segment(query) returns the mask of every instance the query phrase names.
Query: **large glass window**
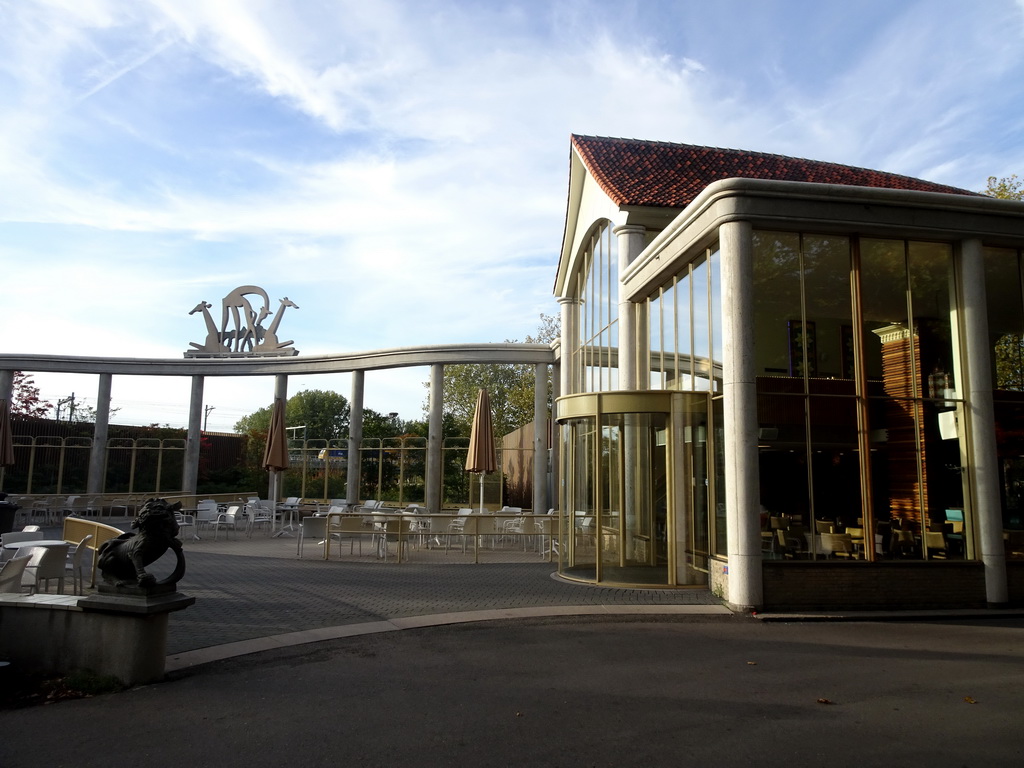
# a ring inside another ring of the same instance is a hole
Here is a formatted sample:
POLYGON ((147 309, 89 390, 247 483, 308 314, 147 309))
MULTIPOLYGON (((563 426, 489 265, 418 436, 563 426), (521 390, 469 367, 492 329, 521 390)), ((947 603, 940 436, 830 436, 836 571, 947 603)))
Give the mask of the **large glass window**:
POLYGON ((1021 426, 1024 422, 1024 303, 1022 254, 1016 250, 989 248, 984 251, 987 314, 991 356, 993 390, 1004 536, 1007 557, 1024 560, 1024 430, 1021 426))
POLYGON ((579 294, 581 300, 579 322, 579 337, 575 352, 573 370, 576 377, 574 392, 594 392, 612 390, 618 388, 618 308, 619 294, 617 238, 613 234, 611 223, 606 222, 593 232, 585 249, 579 294))
POLYGON ((720 266, 719 250, 715 247, 701 254, 647 300, 648 333, 647 344, 639 347, 647 350, 648 385, 650 389, 669 389, 687 391, 720 391, 722 350, 720 266))
POLYGON ((956 383, 959 366, 951 320, 955 310, 952 248, 948 244, 756 231, 754 239, 754 350, 757 373, 763 550, 767 557, 874 559, 882 557, 944 558, 965 555, 966 547, 951 536, 950 518, 963 518, 965 508, 956 383))

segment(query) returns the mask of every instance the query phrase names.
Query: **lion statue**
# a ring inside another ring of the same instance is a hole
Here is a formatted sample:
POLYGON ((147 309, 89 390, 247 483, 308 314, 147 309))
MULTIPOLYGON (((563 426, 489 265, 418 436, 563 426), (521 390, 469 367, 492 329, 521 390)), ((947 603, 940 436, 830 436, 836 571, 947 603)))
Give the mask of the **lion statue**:
POLYGON ((160 585, 174 585, 184 574, 184 560, 181 541, 176 538, 179 528, 175 514, 181 507, 180 503, 169 504, 165 499, 152 498, 145 502, 132 524, 138 532, 129 532, 105 542, 99 547, 97 564, 104 582, 118 586, 135 586, 145 589, 160 585), (173 574, 159 582, 145 568, 162 557, 169 548, 175 551, 176 564, 173 574))

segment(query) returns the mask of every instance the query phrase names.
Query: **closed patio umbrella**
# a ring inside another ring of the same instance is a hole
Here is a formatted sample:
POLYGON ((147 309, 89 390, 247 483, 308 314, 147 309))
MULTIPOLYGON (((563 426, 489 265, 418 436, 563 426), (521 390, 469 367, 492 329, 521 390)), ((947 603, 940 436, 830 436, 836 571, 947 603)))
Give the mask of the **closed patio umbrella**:
MULTIPOLYGON (((276 506, 279 493, 279 472, 288 468, 289 462, 287 440, 285 430, 285 401, 280 398, 275 398, 262 465, 270 474, 269 491, 268 495, 271 502, 276 506)), ((276 526, 276 511, 272 525, 276 526)))
POLYGON ((492 419, 488 393, 486 389, 480 389, 471 430, 470 442, 466 464, 466 471, 480 475, 480 512, 483 513, 483 475, 496 471, 497 465, 492 419))
POLYGON ((15 459, 13 449, 13 434, 10 414, 11 410, 10 403, 6 400, 0 400, 0 468, 9 467, 13 467, 15 463, 15 459))

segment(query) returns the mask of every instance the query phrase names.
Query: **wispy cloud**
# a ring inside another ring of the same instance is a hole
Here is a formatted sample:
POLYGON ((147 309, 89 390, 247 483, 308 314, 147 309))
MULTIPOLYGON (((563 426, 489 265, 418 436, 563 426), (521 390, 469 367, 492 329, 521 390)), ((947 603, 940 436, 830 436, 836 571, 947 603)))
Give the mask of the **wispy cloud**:
MULTIPOLYGON (((303 307, 284 321, 300 350, 323 352, 454 341, 497 341, 534 332, 539 311, 556 312, 549 289, 562 232, 570 132, 744 147, 877 167, 977 189, 989 174, 1004 175, 1024 167, 1021 128, 1023 0, 998 0, 969 8, 951 0, 851 4, 616 2, 581 0, 485 2, 285 2, 281 0, 79 0, 0 3, 0 179, 0 255, 13 291, 11 311, 34 320, 0 338, 1 350, 177 356, 202 330, 187 312, 200 298, 215 302, 237 284, 262 283, 276 298, 287 295, 303 307), (467 325, 467 312, 486 306, 482 319, 467 325)), ((419 390, 408 394, 412 417, 423 400, 419 390)), ((399 384, 388 398, 396 408, 399 384)))

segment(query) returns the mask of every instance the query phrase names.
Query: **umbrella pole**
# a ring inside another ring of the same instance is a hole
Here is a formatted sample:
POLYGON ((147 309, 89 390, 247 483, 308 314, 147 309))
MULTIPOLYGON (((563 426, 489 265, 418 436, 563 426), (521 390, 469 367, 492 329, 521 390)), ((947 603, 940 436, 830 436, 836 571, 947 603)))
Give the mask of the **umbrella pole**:
POLYGON ((484 492, 483 481, 484 473, 480 473, 478 476, 479 490, 479 510, 480 514, 484 514, 484 492))

